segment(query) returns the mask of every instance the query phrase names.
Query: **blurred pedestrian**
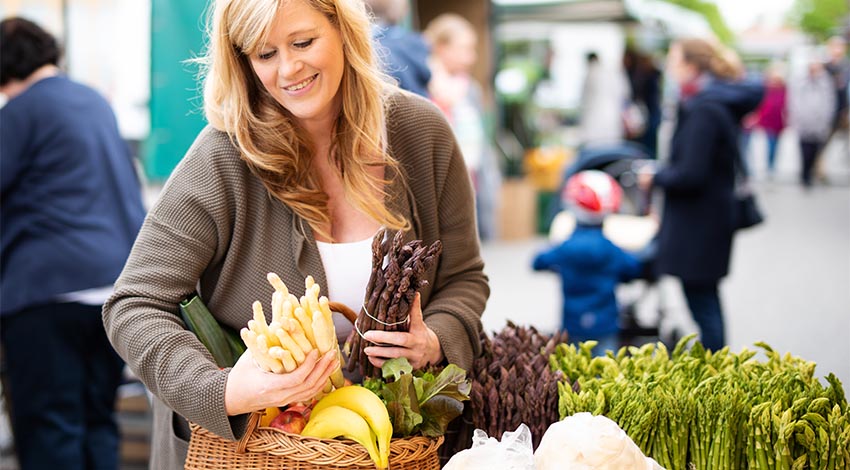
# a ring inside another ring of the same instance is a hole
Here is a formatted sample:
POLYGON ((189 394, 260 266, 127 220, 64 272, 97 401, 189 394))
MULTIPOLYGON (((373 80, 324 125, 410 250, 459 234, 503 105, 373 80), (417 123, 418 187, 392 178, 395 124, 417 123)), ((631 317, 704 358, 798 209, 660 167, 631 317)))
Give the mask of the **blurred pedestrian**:
POLYGON ((55 38, 36 24, 20 17, 0 21, 0 90, 9 100, 0 111, 0 176, 2 180, 2 245, 0 322, 16 450, 21 469, 118 469, 119 460, 119 431, 114 417, 115 393, 122 380, 123 363, 108 342, 101 319, 101 308, 124 264, 145 214, 139 182, 129 148, 119 133, 115 115, 106 100, 95 91, 66 77, 59 68, 60 49, 55 38))
POLYGON ((848 125, 846 115, 848 108, 848 101, 847 94, 850 83, 850 59, 847 55, 847 42, 842 36, 833 36, 827 40, 827 49, 828 59, 824 67, 832 79, 836 94, 836 114, 833 124, 833 133, 840 130, 847 131, 848 125))
POLYGON ((814 58, 809 61, 806 73, 792 81, 789 93, 789 115, 791 126, 795 129, 798 136, 802 159, 801 182, 805 188, 811 187, 813 179, 813 170, 821 150, 827 142, 831 132, 834 120, 835 98, 833 83, 829 76, 826 72, 822 62, 814 58))
MULTIPOLYGON (((850 85, 850 60, 847 56, 847 42, 843 36, 833 36, 826 42, 828 58, 825 64, 825 69, 832 79, 833 86, 835 90, 835 113, 830 134, 820 153, 826 149, 827 144, 834 140, 841 140, 840 145, 844 155, 850 155, 850 119, 848 119, 848 85, 850 85)), ((819 157, 816 171, 818 178, 825 181, 826 177, 823 167, 823 159, 819 157)))
POLYGON ((708 349, 717 350, 726 345, 722 308, 718 288, 720 280, 728 274, 733 236, 735 166, 740 156, 738 149, 741 119, 758 105, 762 97, 762 87, 757 84, 739 82, 740 69, 726 59, 716 47, 703 39, 679 39, 670 46, 667 69, 668 77, 678 83, 680 98, 668 165, 655 172, 639 172, 639 185, 646 189, 654 185, 664 191, 664 204, 658 239, 657 268, 660 274, 669 274, 680 278, 691 314, 700 328, 702 342, 708 349))
POLYGON ((641 134, 630 139, 643 145, 649 156, 657 158, 657 136, 662 117, 661 104, 661 73, 650 55, 636 50, 627 48, 624 54, 624 68, 628 76, 631 93, 632 101, 645 110, 646 116, 645 128, 641 134))
POLYGON ((496 209, 501 182, 501 176, 486 127, 485 112, 482 89, 471 73, 477 59, 477 35, 471 23, 461 16, 453 13, 445 13, 436 17, 428 24, 423 33, 432 50, 430 65, 433 74, 429 87, 432 99, 446 115, 457 139, 475 189, 479 235, 483 241, 496 236, 496 209))
POLYGON ((773 64, 765 71, 765 96, 755 112, 753 125, 763 130, 767 140, 767 159, 768 177, 774 177, 776 156, 779 138, 786 124, 786 87, 782 67, 778 64, 773 64))
MULTIPOLYGON (((468 370, 480 351, 481 316, 489 291, 475 231, 473 192, 453 135, 442 113, 429 101, 386 82, 374 55, 370 19, 362 2, 349 0, 288 1, 216 0, 213 5, 204 64, 204 111, 210 125, 202 131, 168 181, 145 222, 103 316, 111 342, 153 394, 152 470, 182 470, 186 459, 191 421, 231 442, 244 436, 251 411, 310 400, 322 389, 337 363, 337 354, 310 352, 296 369, 276 375, 259 369, 247 351, 232 368, 220 369, 203 346, 180 319, 177 304, 197 290, 220 324, 239 329, 252 318, 250 304, 271 290, 265 274, 276 271, 294 295, 304 295, 304 278, 311 274, 331 299, 358 311, 362 305, 371 271, 372 239, 383 228, 429 244, 441 239, 443 248, 439 263, 427 273, 427 282, 409 309, 410 332, 367 331, 363 338, 374 344, 363 351, 377 368, 388 358, 405 357, 415 369, 448 361, 468 370)), ((354 330, 350 322, 335 312, 334 322, 338 337, 354 330)))
POLYGON ((630 91, 627 77, 621 69, 610 69, 603 64, 596 52, 589 52, 586 56, 586 72, 581 92, 580 115, 580 139, 582 144, 597 144, 615 142, 621 140, 625 137, 624 114, 630 101, 630 91))
POLYGON ((562 202, 575 217, 576 226, 569 238, 560 244, 542 251, 533 260, 533 269, 554 271, 561 276, 562 300, 562 328, 568 332, 570 341, 576 343, 592 340, 599 341, 593 354, 604 355, 607 350, 618 351, 620 342, 619 310, 615 294, 617 285, 635 278, 641 274, 641 264, 636 257, 622 250, 605 237, 601 228, 607 215, 618 212, 622 196, 622 190, 616 181, 608 174, 597 170, 584 170, 570 177, 561 195, 562 202))
POLYGON ((383 63, 385 71, 397 80, 400 88, 407 90, 428 98, 428 83, 431 77, 431 72, 428 65, 429 48, 421 34, 404 27, 401 23, 408 14, 409 10, 409 0, 366 0, 366 4, 374 15, 376 22, 374 30, 374 37, 380 47, 376 48, 378 56, 383 63))

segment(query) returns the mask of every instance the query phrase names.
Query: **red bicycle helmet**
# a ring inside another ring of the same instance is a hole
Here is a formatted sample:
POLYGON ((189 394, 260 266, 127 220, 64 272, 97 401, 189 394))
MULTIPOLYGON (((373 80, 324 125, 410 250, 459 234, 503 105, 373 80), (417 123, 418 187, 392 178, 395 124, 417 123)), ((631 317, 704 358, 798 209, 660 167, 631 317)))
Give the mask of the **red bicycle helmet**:
POLYGON ((577 173, 569 178, 561 195, 561 199, 573 212, 578 222, 589 224, 601 224, 605 216, 618 211, 622 200, 622 189, 614 178, 606 173, 596 170, 586 170, 577 173))

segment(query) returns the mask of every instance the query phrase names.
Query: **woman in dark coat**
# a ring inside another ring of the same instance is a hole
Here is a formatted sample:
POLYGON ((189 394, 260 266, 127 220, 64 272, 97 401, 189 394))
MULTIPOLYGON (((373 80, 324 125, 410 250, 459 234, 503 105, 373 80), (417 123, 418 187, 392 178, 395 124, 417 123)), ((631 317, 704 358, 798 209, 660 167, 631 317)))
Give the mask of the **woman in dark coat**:
POLYGON ((658 241, 657 267, 660 273, 673 275, 680 279, 693 317, 700 328, 702 342, 706 348, 717 350, 725 345, 723 318, 718 289, 719 282, 728 272, 733 236, 735 161, 738 157, 737 143, 742 117, 758 105, 762 96, 762 86, 733 82, 738 72, 710 43, 699 39, 685 39, 672 44, 668 58, 668 74, 680 85, 681 93, 676 128, 673 136, 669 164, 654 174, 641 175, 641 184, 645 187, 656 186, 664 191, 664 206, 658 241))

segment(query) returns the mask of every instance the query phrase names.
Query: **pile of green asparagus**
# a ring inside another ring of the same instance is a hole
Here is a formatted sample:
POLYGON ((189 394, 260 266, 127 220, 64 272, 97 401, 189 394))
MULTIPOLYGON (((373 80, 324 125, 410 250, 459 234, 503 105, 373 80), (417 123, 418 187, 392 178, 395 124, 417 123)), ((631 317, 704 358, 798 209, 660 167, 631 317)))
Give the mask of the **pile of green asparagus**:
POLYGON ((602 414, 617 422, 645 453, 667 469, 725 470, 756 469, 850 469, 850 412, 842 385, 834 375, 827 376, 825 385, 814 376, 815 364, 787 354, 783 356, 764 343, 755 343, 764 352, 765 360, 756 359, 757 352, 746 348, 736 355, 727 348, 714 352, 706 351, 698 341, 689 347, 693 334, 681 340, 671 353, 662 343, 625 347, 604 357, 592 357, 593 340, 576 346, 561 343, 548 360, 553 371, 561 371, 569 381, 559 385, 559 414, 561 419, 579 412, 602 414))

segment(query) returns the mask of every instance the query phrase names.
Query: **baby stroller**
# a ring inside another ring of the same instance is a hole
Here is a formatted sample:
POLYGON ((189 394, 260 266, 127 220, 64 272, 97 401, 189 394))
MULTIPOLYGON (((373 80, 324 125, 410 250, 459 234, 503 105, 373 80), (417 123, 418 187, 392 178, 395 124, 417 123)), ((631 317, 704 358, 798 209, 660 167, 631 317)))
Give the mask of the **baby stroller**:
MULTIPOLYGON (((655 241, 658 225, 656 218, 649 215, 651 203, 649 194, 638 187, 636 175, 640 168, 651 161, 648 155, 639 145, 629 142, 617 142, 612 144, 588 146, 579 150, 576 161, 565 170, 558 193, 560 194, 569 178, 576 173, 585 170, 600 170, 612 176, 623 188, 623 199, 619 212, 606 217, 602 231, 608 239, 621 248, 634 254, 648 266, 642 278, 620 286, 616 292, 620 309, 620 342, 624 345, 638 345, 650 341, 660 340, 668 345, 673 345, 682 336, 681 329, 666 316, 671 310, 688 309, 677 284, 671 279, 661 282, 655 277, 653 266, 655 241)), ((549 209, 550 219, 549 241, 553 243, 561 242, 569 237, 575 227, 575 218, 563 205, 559 198, 554 199, 549 209)))

